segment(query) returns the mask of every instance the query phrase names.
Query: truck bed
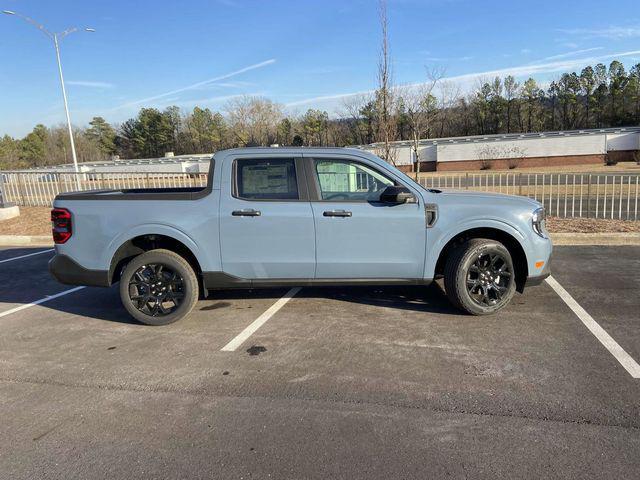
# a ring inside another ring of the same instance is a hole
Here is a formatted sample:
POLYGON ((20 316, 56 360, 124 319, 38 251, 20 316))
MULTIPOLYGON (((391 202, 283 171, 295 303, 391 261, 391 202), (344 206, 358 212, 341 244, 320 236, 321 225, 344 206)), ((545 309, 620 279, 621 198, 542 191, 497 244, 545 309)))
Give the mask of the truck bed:
POLYGON ((67 201, 78 200, 178 200, 195 200, 206 196, 211 190, 209 186, 204 187, 185 187, 161 188, 112 189, 96 190, 62 193, 56 196, 56 200, 63 200, 67 201))

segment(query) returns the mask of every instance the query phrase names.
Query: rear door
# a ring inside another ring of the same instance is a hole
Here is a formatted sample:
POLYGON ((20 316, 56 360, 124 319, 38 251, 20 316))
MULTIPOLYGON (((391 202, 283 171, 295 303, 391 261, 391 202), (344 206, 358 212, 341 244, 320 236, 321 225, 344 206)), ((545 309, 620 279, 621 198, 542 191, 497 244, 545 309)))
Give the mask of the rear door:
POLYGON ((407 186, 371 162, 347 157, 317 155, 305 159, 316 232, 316 279, 421 279, 423 275, 426 243, 425 211, 422 197, 415 191, 415 203, 391 205, 380 202, 380 194, 389 185, 407 186))
POLYGON ((222 173, 220 211, 220 241, 223 272, 246 279, 313 279, 315 266, 315 237, 313 215, 308 197, 308 191, 303 172, 302 158, 280 155, 241 156, 225 163, 222 173))

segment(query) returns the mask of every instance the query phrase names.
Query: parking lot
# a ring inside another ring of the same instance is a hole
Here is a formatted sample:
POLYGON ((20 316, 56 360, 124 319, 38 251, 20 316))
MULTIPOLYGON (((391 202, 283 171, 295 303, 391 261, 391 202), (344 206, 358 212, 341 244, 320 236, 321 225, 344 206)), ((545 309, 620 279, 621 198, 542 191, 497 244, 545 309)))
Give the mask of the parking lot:
MULTIPOLYGON (((451 308, 438 284, 429 287, 290 289, 215 292, 198 303, 190 317, 164 328, 133 324, 120 304, 117 289, 64 287, 50 278, 45 265, 53 253, 46 248, 0 250, 0 478, 492 478, 637 478, 640 470, 640 383, 604 336, 598 337, 547 282, 516 296, 509 308, 494 316, 473 318, 451 308)), ((552 265, 553 277, 633 361, 640 361, 640 247, 556 247, 552 265)))

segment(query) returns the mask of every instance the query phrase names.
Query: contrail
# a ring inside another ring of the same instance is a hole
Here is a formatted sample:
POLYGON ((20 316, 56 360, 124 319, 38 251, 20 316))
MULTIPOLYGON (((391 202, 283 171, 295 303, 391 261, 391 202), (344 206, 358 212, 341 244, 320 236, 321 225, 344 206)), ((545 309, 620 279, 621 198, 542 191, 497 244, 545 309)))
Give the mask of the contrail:
POLYGON ((149 102, 179 93, 201 87, 211 83, 230 78, 249 71, 257 69, 275 63, 277 59, 271 59, 245 67, 241 69, 216 77, 199 82, 177 89, 153 96, 138 100, 125 103, 112 109, 112 111, 149 102))

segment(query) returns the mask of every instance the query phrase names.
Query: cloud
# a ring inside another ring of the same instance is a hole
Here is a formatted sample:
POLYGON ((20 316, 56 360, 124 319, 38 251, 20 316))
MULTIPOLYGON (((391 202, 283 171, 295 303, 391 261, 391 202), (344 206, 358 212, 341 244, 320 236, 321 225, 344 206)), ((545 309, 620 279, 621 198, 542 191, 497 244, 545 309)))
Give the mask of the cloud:
POLYGON ((110 89, 115 87, 115 85, 107 82, 93 81, 68 80, 66 84, 70 85, 86 87, 93 88, 110 89))
POLYGON ((425 60, 435 62, 450 62, 469 61, 473 59, 473 57, 471 56, 464 56, 462 57, 426 57, 425 60))
MULTIPOLYGON (((634 58, 636 56, 640 55, 640 50, 636 50, 589 57, 578 59, 569 59, 550 62, 536 63, 498 69, 487 71, 476 72, 455 76, 443 78, 440 82, 449 82, 461 85, 470 86, 479 79, 484 78, 503 77, 507 75, 511 75, 515 77, 526 77, 549 73, 563 72, 578 68, 589 64, 593 64, 610 59, 628 57, 634 58)), ((363 95, 373 94, 374 90, 367 90, 358 92, 329 94, 305 99, 285 104, 286 107, 290 107, 327 102, 363 95)), ((404 86, 409 88, 424 85, 421 83, 412 83, 404 86)))
POLYGON ((603 28, 595 28, 591 29, 587 28, 565 29, 559 29, 560 32, 571 35, 575 35, 589 38, 600 37, 598 38, 620 39, 640 37, 640 25, 634 26, 611 26, 603 28))
POLYGON ((255 86, 255 83, 242 81, 236 81, 232 82, 217 82, 206 85, 198 88, 194 88, 194 90, 206 90, 213 89, 232 88, 230 89, 237 88, 242 88, 246 87, 255 86))
POLYGON ((558 59, 566 58, 586 53, 601 50, 605 47, 595 47, 591 48, 571 51, 561 54, 546 57, 539 61, 557 60, 558 59))
POLYGON ((147 103, 187 91, 199 89, 203 87, 238 75, 243 73, 270 65, 276 62, 276 59, 270 59, 265 61, 242 68, 226 74, 189 85, 163 93, 149 97, 125 103, 116 107, 111 110, 112 111, 147 103))
POLYGON ((591 63, 596 63, 608 59, 632 56, 640 54, 640 50, 637 50, 603 55, 599 56, 595 56, 578 59, 563 60, 554 62, 538 63, 506 68, 485 72, 472 73, 450 78, 451 80, 458 79, 487 76, 488 77, 504 75, 522 76, 546 73, 562 72, 573 68, 591 63))
POLYGON ((318 96, 297 101, 286 103, 285 107, 289 108, 307 104, 321 102, 331 100, 339 100, 344 98, 353 97, 360 95, 364 95, 371 94, 374 90, 366 90, 366 91, 346 93, 325 95, 318 96))
POLYGON ((174 101, 175 99, 164 101, 159 104, 159 106, 167 106, 190 107, 201 106, 215 104, 238 98, 247 97, 263 96, 265 92, 255 92, 251 93, 247 93, 228 95, 218 96, 188 100, 174 101))

